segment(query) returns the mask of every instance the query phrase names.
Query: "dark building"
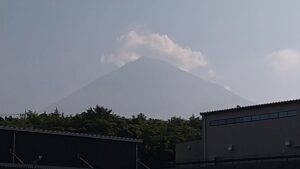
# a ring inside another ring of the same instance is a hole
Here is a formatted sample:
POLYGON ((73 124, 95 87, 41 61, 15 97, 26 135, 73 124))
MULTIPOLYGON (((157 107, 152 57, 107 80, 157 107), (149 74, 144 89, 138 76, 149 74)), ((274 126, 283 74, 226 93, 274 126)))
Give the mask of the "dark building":
POLYGON ((3 168, 7 167, 24 168, 56 168, 60 167, 83 168, 112 169, 137 169, 138 151, 138 144, 142 142, 142 140, 117 137, 112 137, 96 135, 72 133, 31 129, 26 129, 6 127, 0 126, 0 138, 1 142, 0 147, 0 167, 3 168))
POLYGON ((293 100, 295 101, 290 101, 267 104, 244 107, 239 107, 231 109, 202 113, 201 113, 203 120, 203 141, 204 159, 208 160, 216 158, 223 159, 259 157, 296 154, 300 154, 300 137, 299 133, 300 123, 300 117, 298 113, 300 110, 300 100, 293 100))
POLYGON ((199 166, 198 163, 198 162, 203 161, 203 147, 202 140, 191 140, 193 141, 189 141, 176 144, 176 159, 177 167, 175 168, 179 169, 194 168, 199 166))
MULTIPOLYGON (((226 162, 230 163, 235 162, 245 163, 251 161, 256 163, 261 162, 279 161, 281 160, 294 162, 300 159, 300 137, 299 133, 300 125, 300 118, 299 114, 300 110, 300 100, 293 100, 288 101, 241 107, 239 105, 235 108, 201 113, 203 122, 202 131, 202 148, 197 149, 201 155, 202 159, 198 161, 198 164, 207 164, 212 161, 226 162)), ((177 153, 183 153, 179 149, 177 153)))

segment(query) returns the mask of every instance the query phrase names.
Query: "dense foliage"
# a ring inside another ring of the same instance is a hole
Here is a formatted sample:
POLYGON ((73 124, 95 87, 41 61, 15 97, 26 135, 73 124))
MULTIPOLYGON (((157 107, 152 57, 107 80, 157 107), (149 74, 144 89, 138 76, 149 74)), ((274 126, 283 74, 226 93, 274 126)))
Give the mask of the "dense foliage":
POLYGON ((187 120, 177 117, 173 117, 168 120, 151 119, 142 114, 139 114, 130 118, 121 117, 115 114, 111 110, 98 106, 94 108, 90 108, 86 111, 79 114, 67 116, 60 112, 56 109, 53 113, 44 113, 40 114, 31 111, 27 111, 19 117, 0 117, 0 125, 20 127, 26 127, 53 130, 88 133, 95 133, 103 135, 137 138, 143 139, 143 143, 140 148, 140 156, 141 160, 152 168, 158 168, 172 166, 175 160, 175 147, 176 143, 186 140, 201 138, 201 118, 193 116, 187 120))

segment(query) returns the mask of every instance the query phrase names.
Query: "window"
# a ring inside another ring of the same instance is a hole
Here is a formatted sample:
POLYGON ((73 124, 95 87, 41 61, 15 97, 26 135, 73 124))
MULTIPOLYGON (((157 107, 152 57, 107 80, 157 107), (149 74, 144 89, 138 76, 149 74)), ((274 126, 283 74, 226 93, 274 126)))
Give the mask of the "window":
POLYGON ((228 124, 232 124, 236 123, 236 119, 234 118, 230 118, 232 119, 227 119, 226 122, 228 124))
POLYGON ((251 116, 245 116, 247 117, 243 117, 243 122, 250 122, 251 120, 251 116))
POLYGON ((271 113, 270 115, 270 119, 274 119, 278 118, 278 113, 271 113))
POLYGON ((244 119, 242 118, 244 117, 239 117, 237 118, 236 119, 236 123, 242 123, 244 119))
POLYGON ((292 116, 296 116, 297 112, 296 114, 296 111, 288 111, 287 114, 287 116, 290 116, 288 117, 292 116))
POLYGON ((219 120, 212 120, 211 122, 210 120, 210 125, 213 126, 215 126, 219 124, 218 121, 219 120))
POLYGON ((213 120, 209 122, 210 126, 215 126, 232 124, 241 123, 245 123, 254 121, 269 120, 273 119, 284 118, 288 117, 297 116, 297 112, 294 110, 289 110, 291 111, 286 111, 271 113, 260 114, 258 115, 248 116, 232 118, 225 119, 213 120))
POLYGON ((261 116, 260 114, 260 119, 263 120, 265 120, 270 119, 270 115, 268 114, 262 114, 261 116))
POLYGON ((260 120, 260 115, 254 115, 256 116, 252 116, 251 120, 252 118, 252 121, 256 121, 260 120))
POLYGON ((226 120, 224 119, 217 121, 220 123, 217 125, 225 125, 226 124, 226 120))
POLYGON ((279 112, 279 118, 287 117, 287 112, 279 112))

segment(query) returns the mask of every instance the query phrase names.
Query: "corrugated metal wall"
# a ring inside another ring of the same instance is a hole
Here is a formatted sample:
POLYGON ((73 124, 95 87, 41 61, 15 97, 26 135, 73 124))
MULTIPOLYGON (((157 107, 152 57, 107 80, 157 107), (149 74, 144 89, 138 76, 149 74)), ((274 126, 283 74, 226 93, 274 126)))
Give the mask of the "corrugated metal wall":
POLYGON ((13 146, 12 142, 13 144, 13 132, 9 131, 0 130, 0 161, 3 163, 7 163, 12 162, 12 156, 10 154, 10 148, 11 150, 13 146))
MULTIPOLYGON (((136 157, 135 142, 128 142, 124 141, 110 140, 82 137, 67 136, 50 134, 19 131, 16 133, 15 150, 15 154, 27 164, 31 164, 38 159, 38 155, 43 157, 38 163, 40 165, 64 166, 73 167, 84 167, 89 168, 78 158, 78 154, 95 168, 104 169, 119 169, 123 168, 130 169, 134 169, 136 165, 136 157)), ((9 152, 13 147, 13 131, 0 130, 0 137, 1 141, 0 148, 0 163, 12 163, 12 156, 9 152)))

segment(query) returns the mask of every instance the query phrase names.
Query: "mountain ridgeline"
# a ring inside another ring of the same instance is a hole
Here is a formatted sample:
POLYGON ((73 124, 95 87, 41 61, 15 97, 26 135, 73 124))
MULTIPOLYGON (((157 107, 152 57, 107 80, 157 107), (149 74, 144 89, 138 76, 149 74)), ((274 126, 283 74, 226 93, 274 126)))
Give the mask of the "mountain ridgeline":
POLYGON ((178 116, 186 118, 194 114, 198 115, 199 112, 232 107, 239 105, 245 105, 250 104, 250 102, 216 84, 210 82, 197 77, 187 72, 182 71, 179 69, 162 61, 144 57, 136 61, 129 63, 115 71, 99 78, 86 86, 43 110, 44 111, 50 112, 57 108, 66 114, 73 114, 82 112, 87 108, 99 105, 113 109, 117 114, 128 117, 140 113, 144 113, 147 117, 167 119, 173 116, 178 116))

